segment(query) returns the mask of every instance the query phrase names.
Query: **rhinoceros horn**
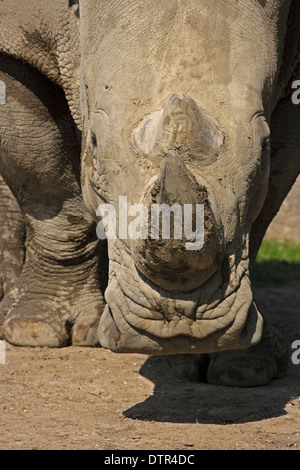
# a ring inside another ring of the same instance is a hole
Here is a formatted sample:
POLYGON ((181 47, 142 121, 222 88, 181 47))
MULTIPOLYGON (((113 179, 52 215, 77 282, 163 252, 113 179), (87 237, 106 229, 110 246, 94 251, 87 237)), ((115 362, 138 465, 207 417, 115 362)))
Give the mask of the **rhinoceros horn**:
POLYGON ((136 145, 148 152, 149 158, 160 158, 161 163, 159 174, 143 196, 142 203, 148 207, 148 236, 133 242, 134 248, 133 252, 135 263, 140 272, 153 282, 168 291, 177 292, 190 291, 198 287, 211 277, 218 267, 222 257, 223 235, 212 209, 212 196, 209 192, 203 179, 195 179, 183 160, 188 147, 194 160, 212 159, 217 157, 223 142, 221 134, 199 108, 193 100, 183 95, 173 95, 160 115, 148 116, 148 124, 144 123, 144 129, 137 129, 134 136, 136 145))
POLYGON ((201 109, 193 99, 183 94, 173 94, 164 109, 157 111, 146 117, 134 131, 132 136, 134 144, 140 151, 154 159, 166 154, 171 149, 178 148, 181 155, 185 155, 189 160, 201 165, 207 165, 213 162, 219 155, 224 143, 224 137, 218 128, 216 121, 201 109))

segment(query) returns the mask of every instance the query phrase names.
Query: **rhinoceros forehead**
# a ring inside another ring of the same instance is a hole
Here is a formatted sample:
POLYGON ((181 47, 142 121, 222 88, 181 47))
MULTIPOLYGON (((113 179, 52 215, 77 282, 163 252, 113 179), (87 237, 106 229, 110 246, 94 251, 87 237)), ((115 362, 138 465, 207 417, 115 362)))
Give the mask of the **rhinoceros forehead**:
POLYGON ((249 77, 251 66, 257 68, 258 63, 268 66, 277 56, 277 48, 272 46, 276 37, 274 33, 278 27, 276 16, 271 23, 269 16, 257 0, 250 1, 239 6, 233 1, 226 2, 217 0, 211 2, 201 1, 178 2, 173 0, 161 3, 158 12, 156 3, 150 0, 143 2, 134 1, 129 3, 119 2, 82 2, 82 45, 84 49, 84 61, 88 56, 92 57, 97 51, 108 52, 110 59, 109 64, 123 71, 126 64, 131 71, 134 62, 139 68, 143 67, 149 71, 153 68, 158 72, 161 63, 165 66, 168 62, 174 64, 177 68, 189 64, 190 57, 195 65, 209 63, 212 67, 213 78, 218 83, 229 83, 236 69, 242 70, 245 63, 249 77), (95 3, 94 9, 89 5, 95 3))

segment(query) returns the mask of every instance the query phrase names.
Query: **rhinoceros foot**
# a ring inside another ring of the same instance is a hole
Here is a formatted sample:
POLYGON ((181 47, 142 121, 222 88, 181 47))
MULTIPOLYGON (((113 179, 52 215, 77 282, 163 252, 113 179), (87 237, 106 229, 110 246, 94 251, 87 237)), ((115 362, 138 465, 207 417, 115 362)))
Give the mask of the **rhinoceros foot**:
POLYGON ((168 356, 168 363, 175 376, 184 379, 195 381, 205 381, 212 384, 217 385, 240 387, 250 387, 264 385, 284 375, 287 369, 289 360, 289 351, 287 342, 277 328, 269 324, 264 325, 262 340, 259 344, 244 350, 232 350, 218 353, 203 355, 174 355, 168 356))
POLYGON ((1 303, 1 310, 3 319, 2 328, 2 337, 12 344, 19 346, 40 347, 64 347, 71 344, 81 346, 91 346, 98 345, 97 328, 103 308, 103 298, 88 277, 83 284, 79 285, 76 279, 74 268, 71 268, 68 277, 64 272, 58 284, 53 284, 50 274, 48 278, 48 285, 45 279, 33 280, 26 270, 22 274, 17 285, 1 303), (44 294, 47 288, 47 295, 44 294))
POLYGON ((89 305, 89 310, 84 310, 80 311, 79 304, 71 306, 71 302, 61 302, 55 299, 45 302, 35 299, 31 300, 23 298, 21 303, 14 304, 8 309, 6 317, 2 327, 2 336, 10 343, 18 346, 41 347, 45 346, 54 348, 57 347, 64 347, 69 345, 92 346, 98 344, 97 333, 97 328, 99 321, 99 304, 89 305))

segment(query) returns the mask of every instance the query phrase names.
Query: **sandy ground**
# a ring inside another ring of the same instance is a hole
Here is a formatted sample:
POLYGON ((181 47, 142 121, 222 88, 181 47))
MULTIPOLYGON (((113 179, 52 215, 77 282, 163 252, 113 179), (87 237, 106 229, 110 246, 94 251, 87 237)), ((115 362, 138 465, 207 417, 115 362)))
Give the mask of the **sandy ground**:
MULTIPOLYGON (((6 344, 6 365, 0 365, 0 449, 96 449, 109 451, 118 450, 184 450, 192 452, 201 449, 300 449, 300 366, 291 364, 286 376, 263 387, 245 389, 216 386, 179 380, 172 375, 164 357, 148 357, 140 355, 117 355, 99 348, 85 348, 71 347, 53 350, 45 348, 31 349, 14 347, 6 344)), ((257 303, 268 319, 280 327, 290 343, 300 338, 300 282, 295 281, 294 285, 258 287, 255 291, 257 303)), ((293 229, 288 232, 295 234, 295 222, 293 218, 293 229)), ((282 233, 277 225, 273 233, 282 233)))
MULTIPOLYGON (((117 355, 99 348, 30 349, 7 346, 7 364, 0 366, 0 449, 27 449, 178 450, 223 449, 300 449, 300 366, 291 365, 285 378, 273 381, 269 386, 246 389, 214 386, 209 384, 188 382, 174 378, 163 357, 147 357, 140 355, 117 355)), ((300 320, 299 315, 300 285, 291 286, 260 288, 256 290, 256 297, 259 304, 285 333, 290 342, 300 338, 300 320)))

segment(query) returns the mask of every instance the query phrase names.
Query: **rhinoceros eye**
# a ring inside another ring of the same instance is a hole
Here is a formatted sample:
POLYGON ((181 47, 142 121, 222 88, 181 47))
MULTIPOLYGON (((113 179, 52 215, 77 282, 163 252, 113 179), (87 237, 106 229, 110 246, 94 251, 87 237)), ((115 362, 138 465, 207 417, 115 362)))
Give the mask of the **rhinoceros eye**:
POLYGON ((263 174, 267 169, 268 171, 270 160, 270 137, 268 136, 263 139, 261 147, 261 162, 260 167, 263 174))
POLYGON ((97 138, 96 136, 92 131, 91 136, 91 143, 93 148, 96 148, 97 146, 97 138))
POLYGON ((262 147, 262 150, 270 150, 270 137, 267 137, 263 139, 262 145, 261 149, 262 147))
POLYGON ((256 149, 256 150, 265 151, 270 149, 270 129, 265 117, 261 115, 256 118, 254 129, 254 145, 256 149))
POLYGON ((79 0, 69 0, 69 8, 73 9, 74 12, 78 19, 79 17, 80 19, 80 13, 79 0))

